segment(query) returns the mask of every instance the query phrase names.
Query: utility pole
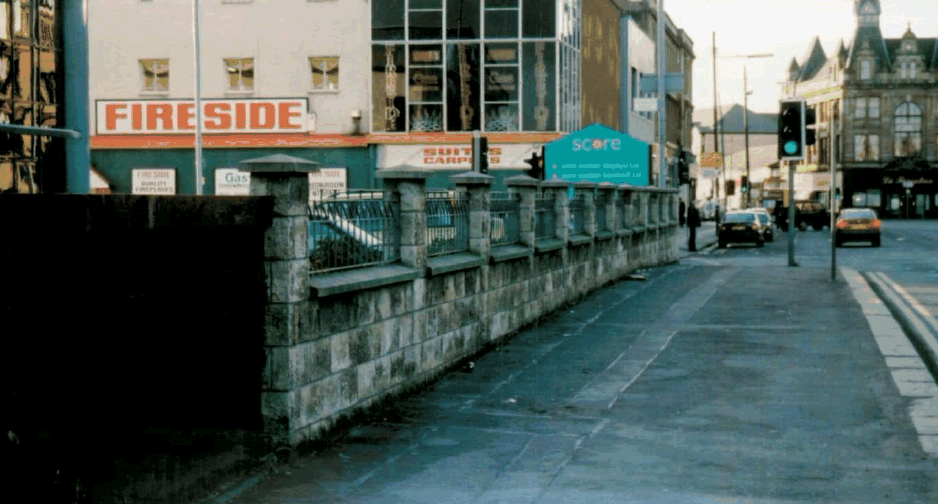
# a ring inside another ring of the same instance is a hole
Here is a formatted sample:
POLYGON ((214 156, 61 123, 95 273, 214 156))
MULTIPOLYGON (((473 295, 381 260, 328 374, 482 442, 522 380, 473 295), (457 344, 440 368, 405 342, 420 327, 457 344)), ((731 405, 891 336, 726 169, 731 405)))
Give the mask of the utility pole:
MULTIPOLYGON (((714 98, 713 103, 713 118, 714 152, 720 153, 722 159, 722 152, 718 147, 718 131, 717 82, 717 64, 715 40, 715 30, 712 34, 713 46, 712 45, 713 64, 713 94, 714 98)), ((717 204, 721 202, 720 195, 720 179, 719 175, 716 179, 716 191, 715 195, 717 204)))
POLYGON ((794 257, 794 250, 795 233, 797 228, 795 224, 794 184, 794 177, 796 161, 788 161, 789 169, 789 175, 788 186, 789 190, 788 195, 788 266, 793 267, 798 266, 794 257))
POLYGON ((658 149, 659 181, 658 186, 663 188, 667 187, 666 182, 666 135, 665 84, 666 62, 665 30, 663 0, 657 0, 657 40, 656 44, 657 58, 657 82, 658 94, 657 107, 658 129, 658 149))
POLYGON ((836 176, 837 168, 836 163, 839 162, 840 151, 839 146, 839 131, 837 127, 838 123, 837 119, 840 117, 840 99, 833 104, 833 112, 832 124, 830 130, 830 169, 831 173, 830 186, 831 193, 829 198, 830 218, 831 250, 831 280, 836 282, 836 210, 837 206, 836 197, 836 176), (837 148, 837 156, 835 156, 835 145, 837 148))
POLYGON ((745 145, 746 171, 747 187, 746 187, 744 208, 749 208, 751 201, 751 197, 749 189, 749 184, 751 184, 749 145, 748 108, 748 95, 752 93, 748 90, 747 69, 744 65, 744 135, 745 145))
POLYGON ((195 113, 196 129, 194 141, 195 152, 194 157, 195 175, 195 195, 203 195, 203 185, 202 180, 203 176, 202 165, 202 121, 201 98, 200 45, 199 22, 199 0, 193 0, 193 33, 195 57, 195 113))

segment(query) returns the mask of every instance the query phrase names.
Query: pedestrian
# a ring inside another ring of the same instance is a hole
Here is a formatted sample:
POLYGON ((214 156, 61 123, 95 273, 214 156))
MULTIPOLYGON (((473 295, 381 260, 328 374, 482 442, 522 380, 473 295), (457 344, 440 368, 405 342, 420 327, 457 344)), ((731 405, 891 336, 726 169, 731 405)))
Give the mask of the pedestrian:
POLYGON ((686 206, 683 200, 684 199, 680 199, 679 206, 679 224, 682 228, 685 224, 685 218, 686 206))
POLYGON ((700 224, 700 216, 697 208, 693 205, 689 205, 687 212, 687 225, 689 230, 688 245, 688 251, 692 252, 696 252, 696 229, 700 224))

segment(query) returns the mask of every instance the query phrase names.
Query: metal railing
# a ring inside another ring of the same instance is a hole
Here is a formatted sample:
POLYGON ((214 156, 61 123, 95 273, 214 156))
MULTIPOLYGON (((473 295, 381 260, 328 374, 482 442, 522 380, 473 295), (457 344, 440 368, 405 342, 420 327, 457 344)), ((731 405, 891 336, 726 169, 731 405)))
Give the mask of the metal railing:
POLYGON ((585 234, 585 203, 581 195, 577 195, 577 197, 571 198, 569 202, 570 222, 570 235, 585 234))
POLYGON ((535 197, 535 223, 534 227, 536 240, 556 238, 556 225, 554 205, 555 201, 552 194, 537 193, 535 197))
POLYGON ((442 191, 428 191, 425 207, 426 237, 427 253, 429 257, 465 252, 469 250, 469 203, 467 194, 442 191))
POLYGON ((605 231, 608 229, 606 218, 606 205, 607 203, 606 196, 602 194, 597 194, 594 199, 595 217, 594 219, 596 232, 605 231))
POLYGON ((490 209, 491 220, 490 231, 490 246, 510 245, 520 242, 520 224, 519 220, 520 210, 520 202, 517 195, 503 192, 492 192, 491 196, 490 209))
POLYGON ((331 272, 369 266, 395 263, 400 260, 400 212, 398 206, 384 200, 382 191, 343 191, 313 202, 309 206, 309 238, 310 270, 313 274, 331 272))

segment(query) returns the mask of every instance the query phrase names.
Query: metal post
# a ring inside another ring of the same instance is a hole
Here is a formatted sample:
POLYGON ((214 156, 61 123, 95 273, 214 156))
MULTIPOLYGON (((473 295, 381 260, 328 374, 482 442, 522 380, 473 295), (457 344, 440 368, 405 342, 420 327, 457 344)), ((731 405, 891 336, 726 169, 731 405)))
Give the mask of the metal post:
POLYGON ((472 146, 472 171, 478 173, 480 172, 480 144, 481 134, 479 130, 473 131, 472 146))
POLYGON ((831 193, 829 198, 830 216, 831 250, 831 280, 836 281, 836 211, 837 207, 836 196, 836 174, 837 168, 836 163, 840 161, 834 153, 836 145, 839 156, 839 145, 837 141, 839 138, 837 126, 837 119, 840 115, 839 110, 839 100, 833 104, 833 111, 837 111, 832 119, 832 124, 829 130, 831 132, 830 145, 830 160, 831 172, 830 189, 831 193))
POLYGON ((74 194, 88 194, 90 189, 89 89, 88 0, 62 2, 64 53, 64 93, 67 98, 64 103, 65 128, 79 133, 80 136, 65 140, 65 191, 74 194))
POLYGON ((194 160, 195 168, 195 182, 196 195, 203 195, 202 152, 202 128, 200 70, 200 47, 199 24, 199 0, 193 0, 193 30, 195 57, 195 111, 196 129, 194 142, 195 148, 195 156, 194 160))
POLYGON ((750 93, 748 89, 747 70, 744 64, 744 130, 745 148, 747 185, 746 187, 744 208, 749 208, 751 200, 750 190, 751 180, 750 168, 749 145, 748 111, 748 96, 750 93))
MULTIPOLYGON (((718 132, 717 88, 717 69, 716 58, 715 35, 715 30, 712 34, 713 45, 712 49, 713 61, 713 94, 714 98, 713 103, 713 114, 714 152, 721 153, 721 157, 723 156, 718 146, 718 141, 719 137, 718 132)), ((715 181, 716 188, 715 193, 715 204, 720 205, 721 201, 720 196, 720 177, 718 176, 715 181)), ((721 170, 721 175, 723 175, 722 168, 721 170)), ((716 226, 719 226, 718 221, 716 226)))
POLYGON ((794 185, 795 161, 789 161, 789 179, 788 210, 788 266, 793 267, 798 266, 795 261, 794 252, 795 232, 796 228, 795 223, 794 185))
POLYGON ((666 130, 665 89, 666 58, 665 31, 663 0, 657 0, 657 38, 656 49, 658 57, 657 60, 658 94, 657 107, 658 129, 658 143, 659 187, 667 187, 666 182, 666 130))

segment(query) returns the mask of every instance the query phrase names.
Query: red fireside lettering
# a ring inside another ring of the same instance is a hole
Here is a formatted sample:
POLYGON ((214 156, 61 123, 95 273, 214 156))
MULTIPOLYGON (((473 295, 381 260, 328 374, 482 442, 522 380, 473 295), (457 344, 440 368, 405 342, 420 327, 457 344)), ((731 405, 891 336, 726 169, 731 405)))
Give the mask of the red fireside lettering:
POLYGON ((251 103, 251 129, 272 129, 274 126, 275 109, 272 103, 251 103), (261 120, 261 115, 263 115, 263 122, 261 120), (263 114, 261 112, 263 109, 263 114))
POLYGON ((142 130, 143 126, 142 123, 143 119, 142 104, 138 104, 131 105, 132 124, 132 128, 137 131, 142 130))
POLYGON ((157 118, 162 119, 162 125, 164 130, 172 130, 173 123, 172 112, 172 107, 167 104, 148 104, 146 109, 147 121, 147 130, 153 130, 157 129, 156 122, 157 118))
POLYGON ((116 129, 116 125, 117 119, 127 118, 126 113, 120 113, 118 109, 126 108, 126 105, 118 104, 108 104, 105 106, 106 130, 112 130, 116 129))
POLYGON ((292 123, 291 118, 300 116, 300 112, 294 112, 290 109, 299 104, 295 103, 284 102, 279 104, 279 127, 282 129, 299 129, 303 126, 292 123))
POLYGON ((235 103, 235 120, 237 129, 245 129, 246 123, 246 108, 244 103, 235 103))
POLYGON ((207 105, 205 113, 206 118, 205 125, 206 129, 220 129, 224 130, 231 128, 231 118, 229 113, 230 109, 230 104, 224 103, 213 103, 207 105), (218 112, 220 111, 225 111, 222 113, 218 112))
POLYGON ((192 111, 194 104, 188 103, 182 103, 177 106, 178 128, 181 129, 192 129, 195 127, 190 120, 195 115, 192 111))

